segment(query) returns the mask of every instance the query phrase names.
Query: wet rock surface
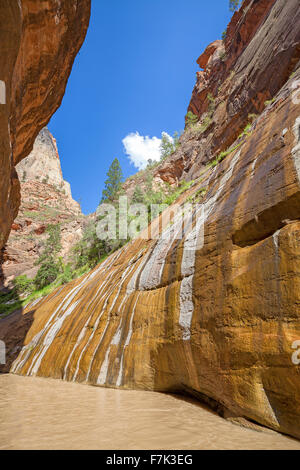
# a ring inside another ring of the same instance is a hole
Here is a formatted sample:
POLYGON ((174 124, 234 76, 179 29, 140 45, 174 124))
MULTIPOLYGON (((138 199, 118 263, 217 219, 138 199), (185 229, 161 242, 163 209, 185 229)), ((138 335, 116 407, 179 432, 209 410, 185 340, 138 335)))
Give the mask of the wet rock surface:
MULTIPOLYGON (((200 123, 187 130, 181 140, 181 148, 161 166, 172 176, 172 166, 182 162, 181 178, 195 179, 193 186, 176 202, 182 204, 191 198, 198 201, 198 210, 205 215, 200 226, 190 219, 184 239, 176 239, 177 219, 163 227, 169 238, 161 236, 158 240, 136 239, 112 255, 92 272, 32 305, 22 313, 32 315, 33 321, 24 341, 24 345, 10 372, 24 375, 50 377, 102 386, 188 393, 207 403, 220 413, 233 419, 244 418, 300 438, 300 369, 292 360, 294 342, 300 339, 300 188, 299 35, 300 7, 298 1, 263 1, 244 1, 241 11, 233 17, 225 44, 227 59, 209 62, 212 68, 208 77, 201 75, 194 91, 190 109, 199 115, 200 123), (217 157, 222 149, 227 151, 214 165, 206 165, 217 157), (257 114, 243 133, 250 112, 257 114), (215 105, 208 110, 212 100, 207 98, 210 90, 215 105), (210 121, 202 127, 208 111, 210 121), (218 99, 215 91, 219 86, 222 90, 218 99)), ((157 228, 157 220, 151 224, 157 228)))

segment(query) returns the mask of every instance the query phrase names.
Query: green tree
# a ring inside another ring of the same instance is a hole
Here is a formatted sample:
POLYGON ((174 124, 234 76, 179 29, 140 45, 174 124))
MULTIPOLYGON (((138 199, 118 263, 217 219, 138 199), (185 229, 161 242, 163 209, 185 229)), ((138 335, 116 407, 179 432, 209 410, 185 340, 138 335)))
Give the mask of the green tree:
POLYGON ((61 230, 60 223, 56 225, 48 225, 46 232, 48 233, 48 237, 44 245, 43 251, 38 260, 37 264, 42 265, 47 259, 55 259, 62 248, 61 243, 61 230))
POLYGON ((42 289, 52 283, 56 280, 60 272, 58 263, 55 262, 54 258, 49 258, 41 265, 36 276, 34 280, 35 285, 38 290, 42 289))
POLYGON ((186 116, 186 125, 188 128, 194 126, 198 121, 199 120, 197 115, 196 115, 190 111, 189 111, 186 116))
POLYGON ((132 202, 135 204, 139 203, 143 203, 144 201, 144 194, 140 186, 138 185, 137 185, 134 191, 132 198, 132 202))
POLYGON ((179 148, 180 144, 180 136, 178 132, 176 132, 178 131, 174 132, 173 139, 175 150, 177 150, 179 148))
POLYGON ((233 12, 233 13, 239 9, 241 2, 241 0, 230 0, 229 3, 229 7, 231 12, 233 12))
POLYGON ((161 158, 162 162, 164 160, 176 150, 173 139, 168 135, 165 133, 163 133, 162 136, 160 149, 161 151, 161 158))
POLYGON ((47 229, 48 237, 44 245, 44 248, 39 258, 37 263, 40 267, 36 276, 34 280, 35 285, 37 289, 42 289, 56 280, 58 276, 61 271, 61 264, 58 259, 58 255, 62 248, 61 243, 61 230, 60 223, 56 225, 48 225, 47 229))
POLYGON ((109 252, 104 241, 98 238, 96 232, 96 225, 94 221, 88 224, 84 231, 82 239, 77 243, 73 249, 74 256, 74 260, 75 268, 81 268, 85 266, 92 268, 98 264, 103 256, 109 252))
POLYGON ((101 203, 109 202, 113 202, 116 198, 122 187, 122 182, 123 176, 121 167, 118 159, 116 157, 112 163, 107 173, 107 179, 105 182, 105 188, 102 193, 101 203))
POLYGON ((18 296, 21 295, 29 295, 33 292, 34 288, 34 282, 33 280, 28 278, 27 275, 21 275, 17 277, 16 277, 13 282, 15 290, 18 296))

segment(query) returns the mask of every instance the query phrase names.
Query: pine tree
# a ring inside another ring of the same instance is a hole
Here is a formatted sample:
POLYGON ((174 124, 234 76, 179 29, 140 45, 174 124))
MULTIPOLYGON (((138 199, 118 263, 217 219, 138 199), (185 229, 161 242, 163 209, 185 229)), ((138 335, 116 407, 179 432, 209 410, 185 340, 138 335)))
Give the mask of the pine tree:
POLYGON ((118 159, 115 158, 110 167, 107 173, 107 179, 105 182, 105 188, 102 193, 101 203, 110 202, 114 202, 117 196, 121 189, 121 185, 123 177, 121 167, 118 159))
POLYGON ((168 134, 164 133, 162 133, 161 146, 160 145, 161 154, 161 158, 162 162, 164 160, 175 151, 175 146, 173 140, 168 134))
POLYGON ((189 128, 193 126, 197 123, 199 119, 198 116, 193 113, 194 112, 189 111, 186 116, 185 118, 186 122, 186 127, 189 128))
POLYGON ((62 249, 61 240, 61 228, 60 224, 55 225, 51 224, 47 226, 46 232, 48 233, 48 237, 45 242, 42 254, 40 256, 37 264, 41 265, 46 261, 50 259, 51 261, 56 258, 58 254, 62 249))
POLYGON ((62 247, 61 244, 61 230, 60 223, 56 225, 49 225, 47 228, 48 237, 45 243, 43 251, 38 260, 37 263, 40 267, 34 280, 35 287, 39 290, 45 287, 55 281, 59 275, 61 266, 57 258, 60 251, 62 247))

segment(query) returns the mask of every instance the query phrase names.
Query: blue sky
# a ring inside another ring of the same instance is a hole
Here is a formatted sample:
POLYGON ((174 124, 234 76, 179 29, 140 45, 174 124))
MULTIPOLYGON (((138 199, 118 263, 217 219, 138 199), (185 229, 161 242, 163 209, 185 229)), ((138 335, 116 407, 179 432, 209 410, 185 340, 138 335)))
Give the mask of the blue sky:
POLYGON ((80 202, 84 213, 93 212, 99 203, 108 168, 115 157, 119 158, 125 177, 138 172, 125 153, 123 139, 130 134, 138 132, 142 136, 161 138, 162 131, 170 134, 183 129, 185 116, 195 82, 195 74, 199 68, 195 61, 210 42, 220 38, 230 19, 229 0, 92 0, 92 16, 86 40, 75 62, 62 105, 52 118, 49 128, 57 140, 64 178, 71 183, 73 197, 80 202))

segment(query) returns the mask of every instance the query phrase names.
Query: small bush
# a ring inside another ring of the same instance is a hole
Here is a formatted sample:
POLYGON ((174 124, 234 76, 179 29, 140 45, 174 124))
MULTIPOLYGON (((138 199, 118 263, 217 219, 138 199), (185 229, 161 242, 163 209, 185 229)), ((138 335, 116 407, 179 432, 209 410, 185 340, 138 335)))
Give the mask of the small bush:
POLYGON ((248 117, 249 121, 253 122, 257 119, 258 115, 254 113, 252 113, 248 115, 248 117))
POLYGON ((276 98, 274 96, 272 99, 265 101, 264 106, 265 104, 265 107, 269 106, 269 105, 274 103, 276 98))
POLYGON ((13 282, 15 291, 19 297, 20 294, 21 295, 30 295, 34 290, 34 281, 30 279, 25 275, 21 275, 21 276, 15 278, 13 282))
POLYGON ((187 128, 189 128, 193 126, 197 123, 199 119, 198 118, 195 114, 190 111, 189 111, 186 116, 186 124, 187 128))
POLYGON ((55 263, 53 259, 49 259, 43 263, 40 267, 34 281, 36 289, 40 290, 52 283, 56 280, 59 274, 59 268, 58 264, 55 263))
MULTIPOLYGON (((170 138, 166 133, 162 133, 162 140, 160 150, 161 148, 161 161, 164 161, 167 157, 171 155, 178 149, 180 145, 178 132, 175 132, 173 138, 170 138)), ((148 162, 148 168, 151 168, 153 165, 152 160, 150 165, 148 162)))
POLYGON ((243 131, 239 136, 239 139, 245 136, 249 136, 251 133, 252 124, 250 123, 248 123, 243 131))
POLYGON ((58 277, 58 281, 62 284, 66 284, 72 281, 74 277, 74 272, 73 272, 71 264, 68 264, 68 265, 64 267, 63 273, 58 277))

